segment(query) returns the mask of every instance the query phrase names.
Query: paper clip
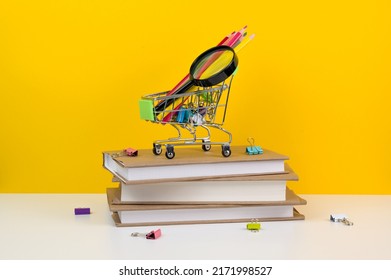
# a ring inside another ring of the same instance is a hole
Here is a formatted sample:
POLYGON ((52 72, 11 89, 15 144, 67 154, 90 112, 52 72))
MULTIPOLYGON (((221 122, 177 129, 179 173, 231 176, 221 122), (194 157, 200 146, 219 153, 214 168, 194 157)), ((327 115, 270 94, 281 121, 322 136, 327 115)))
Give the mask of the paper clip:
POLYGON ((252 232, 257 232, 261 229, 261 225, 258 221, 257 219, 252 219, 250 223, 247 224, 247 230, 250 230, 252 232))
POLYGON ((123 151, 121 152, 119 152, 111 154, 111 156, 113 159, 119 157, 126 155, 125 154, 125 152, 123 151))
POLYGON ((247 140, 250 144, 251 145, 246 147, 246 152, 248 155, 252 155, 263 154, 263 151, 261 147, 260 146, 256 146, 254 145, 255 141, 254 138, 250 137, 247 140))
POLYGON ((346 215, 342 214, 331 214, 330 216, 330 220, 334 222, 340 222, 348 226, 352 226, 353 224, 354 223, 348 220, 346 215))
POLYGON ((154 230, 148 233, 139 233, 137 232, 131 233, 132 238, 133 237, 145 237, 147 239, 158 239, 161 235, 161 230, 159 229, 155 230, 154 230))

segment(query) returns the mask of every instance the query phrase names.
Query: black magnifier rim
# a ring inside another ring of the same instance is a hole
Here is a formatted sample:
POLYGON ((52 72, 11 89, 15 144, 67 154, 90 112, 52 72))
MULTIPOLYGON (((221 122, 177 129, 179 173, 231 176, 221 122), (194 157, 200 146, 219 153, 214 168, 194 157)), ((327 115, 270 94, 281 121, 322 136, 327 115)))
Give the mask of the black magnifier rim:
POLYGON ((192 64, 190 68, 190 77, 193 84, 197 86, 208 87, 216 85, 222 82, 234 73, 238 65, 238 58, 233 48, 226 46, 217 46, 207 50, 197 57, 192 64), (233 57, 229 64, 223 69, 219 72, 205 79, 196 79, 194 76, 194 72, 200 62, 204 60, 204 58, 216 52, 220 52, 222 51, 230 51, 233 53, 233 57))

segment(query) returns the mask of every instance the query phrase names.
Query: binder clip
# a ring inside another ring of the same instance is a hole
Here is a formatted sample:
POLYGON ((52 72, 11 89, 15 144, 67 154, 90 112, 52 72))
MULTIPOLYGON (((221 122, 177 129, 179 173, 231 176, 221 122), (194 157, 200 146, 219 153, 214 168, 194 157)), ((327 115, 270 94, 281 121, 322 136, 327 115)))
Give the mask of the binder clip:
POLYGON ((333 222, 340 222, 348 226, 352 226, 353 224, 353 222, 349 221, 347 216, 343 214, 331 214, 330 216, 330 220, 333 222))
POLYGON ((157 230, 149 232, 146 236, 146 239, 156 239, 160 237, 161 235, 161 231, 162 230, 158 229, 157 230))
POLYGON ((179 110, 178 112, 176 121, 179 123, 187 123, 189 119, 190 115, 189 108, 188 110, 186 106, 182 106, 179 110))
POLYGON ((263 154, 263 151, 261 147, 259 146, 255 146, 254 144, 255 142, 253 138, 251 137, 250 136, 247 140, 250 144, 251 145, 246 147, 246 152, 248 155, 252 155, 263 154))
POLYGON ((138 150, 128 147, 130 148, 128 148, 124 150, 125 155, 130 156, 137 156, 138 154, 138 150))
POLYGON ((147 239, 158 239, 161 235, 161 230, 159 229, 152 231, 148 233, 141 233, 135 232, 130 235, 133 237, 145 237, 147 239))
POLYGON ((261 225, 258 221, 257 219, 252 219, 250 223, 247 224, 247 230, 250 230, 252 232, 259 232, 260 228, 261 230, 261 225))

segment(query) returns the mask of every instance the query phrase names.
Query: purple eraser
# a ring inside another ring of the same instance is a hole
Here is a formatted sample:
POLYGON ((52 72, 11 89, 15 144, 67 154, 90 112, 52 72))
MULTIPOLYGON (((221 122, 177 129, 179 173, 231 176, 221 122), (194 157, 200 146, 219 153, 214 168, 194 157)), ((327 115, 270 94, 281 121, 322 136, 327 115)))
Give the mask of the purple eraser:
POLYGON ((86 215, 90 214, 90 208, 75 208, 74 211, 75 215, 86 215))

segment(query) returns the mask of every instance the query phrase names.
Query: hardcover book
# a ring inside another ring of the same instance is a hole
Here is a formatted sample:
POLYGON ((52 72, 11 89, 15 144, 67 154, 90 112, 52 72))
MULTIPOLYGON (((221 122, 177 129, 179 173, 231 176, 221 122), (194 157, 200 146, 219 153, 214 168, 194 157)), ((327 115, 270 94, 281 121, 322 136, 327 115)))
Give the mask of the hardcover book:
POLYGON ((269 150, 264 150, 264 154, 254 155, 250 155, 246 154, 246 147, 242 146, 231 146, 232 154, 230 157, 223 157, 219 149, 213 149, 207 152, 194 148, 182 148, 181 151, 174 159, 170 160, 162 156, 157 156, 153 154, 151 150, 138 150, 138 156, 132 157, 123 155, 122 151, 103 152, 103 166, 122 181, 126 184, 136 183, 172 181, 188 181, 201 180, 207 178, 219 178, 249 175, 276 174, 286 173, 284 164, 288 157, 269 150))

